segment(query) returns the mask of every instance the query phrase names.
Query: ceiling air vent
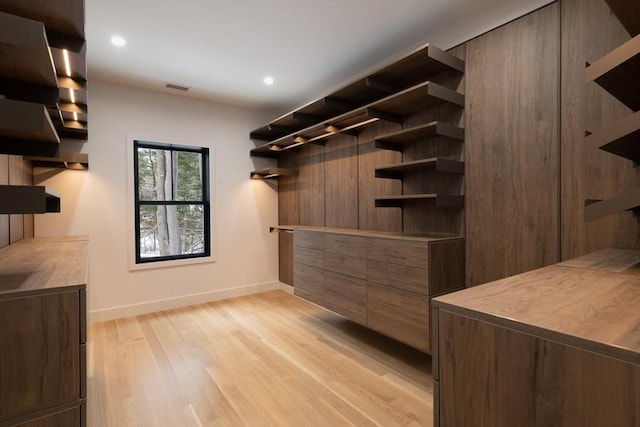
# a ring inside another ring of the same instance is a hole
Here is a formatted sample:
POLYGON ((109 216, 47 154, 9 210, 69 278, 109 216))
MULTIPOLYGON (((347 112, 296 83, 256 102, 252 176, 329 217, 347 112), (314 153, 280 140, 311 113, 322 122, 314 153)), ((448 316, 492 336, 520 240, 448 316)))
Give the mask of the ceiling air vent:
POLYGON ((185 92, 189 90, 191 88, 189 87, 188 87, 172 83, 165 83, 165 88, 181 91, 185 92))

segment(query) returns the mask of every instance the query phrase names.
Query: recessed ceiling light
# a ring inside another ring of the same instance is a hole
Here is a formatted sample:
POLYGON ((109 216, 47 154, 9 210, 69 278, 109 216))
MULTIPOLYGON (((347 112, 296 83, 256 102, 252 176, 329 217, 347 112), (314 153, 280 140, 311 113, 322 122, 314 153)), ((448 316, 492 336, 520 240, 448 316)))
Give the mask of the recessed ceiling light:
POLYGON ((263 81, 265 85, 273 85, 275 81, 273 77, 271 76, 268 76, 264 77, 263 81))
POLYGON ((112 36, 110 40, 113 45, 118 46, 123 46, 127 44, 127 41, 123 38, 119 36, 112 36))

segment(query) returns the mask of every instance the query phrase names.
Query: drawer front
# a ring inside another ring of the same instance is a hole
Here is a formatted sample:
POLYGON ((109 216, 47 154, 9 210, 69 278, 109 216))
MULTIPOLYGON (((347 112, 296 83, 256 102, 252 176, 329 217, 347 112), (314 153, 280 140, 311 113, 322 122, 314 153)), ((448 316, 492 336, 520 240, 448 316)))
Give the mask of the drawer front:
POLYGON ((294 255, 294 263, 299 263, 320 268, 324 268, 324 251, 320 250, 301 247, 295 247, 293 257, 294 255))
POLYGON ((366 306, 367 300, 367 285, 365 281, 338 275, 326 272, 325 277, 325 307, 343 316, 348 319, 363 325, 367 325, 367 310, 366 306))
POLYGON ((345 255, 337 254, 329 252, 325 252, 325 268, 330 271, 361 279, 366 279, 366 259, 345 255))
POLYGON ((327 251, 338 254, 349 255, 355 257, 366 258, 367 238, 363 237, 339 234, 326 233, 324 236, 324 249, 327 251))
POLYGON ((367 248, 367 259, 374 260, 413 267, 428 269, 428 243, 421 241, 377 238, 369 238, 367 248))
POLYGON ((81 423, 80 407, 74 407, 69 409, 68 409, 30 421, 15 425, 15 427, 80 427, 85 425, 81 423))
POLYGON ((324 233, 312 231, 294 230, 294 247, 301 247, 313 249, 324 250, 324 233))
POLYGON ((369 281, 401 289, 406 291, 418 293, 424 295, 429 295, 428 270, 396 264, 391 264, 379 261, 369 260, 367 262, 366 279, 369 281))
POLYGON ((324 271, 321 269, 303 264, 294 263, 294 294, 320 305, 324 305, 324 271))
POLYGON ((368 283, 368 327, 413 347, 426 352, 430 352, 429 339, 429 298, 409 294, 382 286, 368 283))

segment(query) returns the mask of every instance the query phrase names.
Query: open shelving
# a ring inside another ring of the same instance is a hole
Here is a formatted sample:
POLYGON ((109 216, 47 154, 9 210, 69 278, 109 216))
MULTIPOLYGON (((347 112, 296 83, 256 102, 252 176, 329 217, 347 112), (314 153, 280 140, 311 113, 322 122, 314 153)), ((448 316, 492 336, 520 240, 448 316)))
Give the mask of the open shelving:
POLYGON ((30 156, 25 156, 25 159, 30 160, 34 167, 59 168, 63 169, 84 170, 89 169, 88 155, 84 153, 79 153, 61 152, 58 156, 54 157, 30 156))
POLYGON ((640 159, 640 110, 625 117, 602 129, 592 134, 588 135, 585 139, 586 146, 590 149, 600 149, 633 161, 640 159))
POLYGON ((40 214, 45 213, 60 212, 60 195, 53 191, 43 186, 15 185, 0 185, 0 214, 40 214))
POLYGON ((50 156, 57 155, 60 141, 45 105, 28 102, 6 99, 0 99, 0 153, 21 155, 19 154, 50 156))
POLYGON ((637 1, 621 0, 605 0, 606 2, 619 20, 632 37, 634 37, 640 33, 640 6, 637 1))
POLYGON ((406 145, 415 143, 417 141, 439 136, 443 136, 462 141, 464 140, 464 129, 446 122, 433 121, 429 123, 380 136, 375 138, 375 147, 378 148, 402 152, 406 145))
POLYGON ((255 170, 250 173, 250 177, 253 179, 276 179, 282 176, 297 176, 297 170, 289 168, 282 168, 270 167, 257 170, 255 170))
POLYGON ((402 207, 405 202, 416 201, 434 201, 437 208, 464 208, 464 195, 457 195, 434 193, 430 193, 428 194, 416 194, 392 196, 380 196, 375 198, 375 207, 402 207))
POLYGON ((402 179, 405 173, 420 170, 432 169, 438 172, 452 173, 457 174, 464 174, 464 162, 445 158, 429 158, 427 159, 423 159, 395 164, 376 168, 375 171, 375 176, 378 178, 397 179, 402 179))
POLYGON ((635 211, 633 212, 640 215, 640 187, 605 200, 590 200, 585 204, 584 213, 584 217, 587 222, 594 220, 613 214, 624 211, 635 211))

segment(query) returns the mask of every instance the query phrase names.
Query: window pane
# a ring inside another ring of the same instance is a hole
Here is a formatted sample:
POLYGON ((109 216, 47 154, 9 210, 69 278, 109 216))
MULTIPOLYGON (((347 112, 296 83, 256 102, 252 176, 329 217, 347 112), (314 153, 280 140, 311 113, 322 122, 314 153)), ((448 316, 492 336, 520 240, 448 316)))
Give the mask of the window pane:
POLYGON ((205 250, 204 215, 204 207, 200 205, 142 205, 140 209, 140 257, 145 258, 195 254, 203 254, 205 250))
POLYGON ((177 162, 176 173, 176 180, 177 184, 176 195, 176 200, 183 201, 200 201, 203 199, 202 190, 202 159, 200 153, 188 152, 173 152, 177 162))
POLYGON ((166 200, 172 200, 171 158, 171 152, 167 150, 138 147, 138 182, 139 200, 147 201, 166 200))

